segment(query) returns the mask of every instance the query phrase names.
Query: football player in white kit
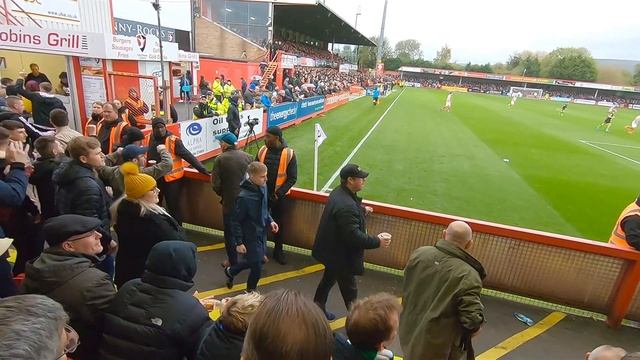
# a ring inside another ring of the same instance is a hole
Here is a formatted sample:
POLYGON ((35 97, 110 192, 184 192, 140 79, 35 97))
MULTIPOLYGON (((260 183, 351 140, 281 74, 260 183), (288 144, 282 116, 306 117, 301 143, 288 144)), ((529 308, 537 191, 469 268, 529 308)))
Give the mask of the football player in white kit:
POLYGON ((445 104, 443 108, 441 108, 441 111, 451 112, 452 100, 452 92, 449 92, 449 94, 447 96, 445 104))
POLYGON ((631 125, 624 126, 628 134, 634 134, 637 129, 639 125, 640 127, 640 115, 639 115, 635 117, 635 118, 631 123, 631 125))
POLYGON ((509 107, 510 108, 514 106, 516 101, 521 95, 521 94, 517 92, 513 92, 511 96, 511 101, 509 107))

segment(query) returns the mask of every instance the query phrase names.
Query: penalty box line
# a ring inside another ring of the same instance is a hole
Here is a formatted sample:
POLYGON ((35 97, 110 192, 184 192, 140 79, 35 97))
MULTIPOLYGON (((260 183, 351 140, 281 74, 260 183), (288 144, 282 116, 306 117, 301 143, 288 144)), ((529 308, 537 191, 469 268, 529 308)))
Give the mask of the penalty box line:
POLYGON ((327 190, 336 179, 339 175, 340 170, 349 163, 349 162, 360 148, 382 121, 404 92, 407 88, 404 88, 382 115, 361 140, 349 155, 334 173, 326 184, 322 187, 321 192, 326 192, 327 190))
POLYGON ((617 144, 607 143, 592 142, 584 140, 578 140, 581 142, 587 145, 595 148, 610 154, 631 162, 637 165, 640 165, 640 161, 635 160, 623 155, 617 153, 597 145, 596 144, 606 145, 617 146, 633 148, 637 148, 640 149, 640 147, 636 147, 628 145, 621 145, 617 144))

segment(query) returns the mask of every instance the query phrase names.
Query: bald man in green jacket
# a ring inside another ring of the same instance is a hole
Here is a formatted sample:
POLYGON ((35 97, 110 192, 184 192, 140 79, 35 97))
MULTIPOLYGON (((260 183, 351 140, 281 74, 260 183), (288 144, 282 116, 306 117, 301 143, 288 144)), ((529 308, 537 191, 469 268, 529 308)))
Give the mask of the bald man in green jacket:
POLYGON ((403 311, 401 315, 399 334, 402 348, 406 360, 451 360, 474 359, 474 354, 470 339, 478 332, 485 321, 484 308, 480 298, 482 287, 482 281, 486 275, 484 268, 477 260, 466 251, 473 244, 471 227, 461 221, 455 221, 450 224, 444 232, 444 239, 437 242, 435 246, 426 246, 415 250, 409 260, 404 272, 403 297, 403 311))

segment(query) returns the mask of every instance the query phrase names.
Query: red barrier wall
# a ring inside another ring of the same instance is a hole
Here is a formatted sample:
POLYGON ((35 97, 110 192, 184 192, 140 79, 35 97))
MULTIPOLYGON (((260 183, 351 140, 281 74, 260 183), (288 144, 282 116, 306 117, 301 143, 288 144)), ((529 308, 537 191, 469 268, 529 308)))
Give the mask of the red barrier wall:
MULTIPOLYGON (((248 84, 252 76, 256 75, 260 75, 259 63, 231 61, 227 60, 209 59, 200 57, 200 68, 198 74, 205 77, 206 80, 211 84, 216 76, 224 75, 226 79, 230 79, 235 87, 239 89, 241 85, 240 77, 244 77, 248 84)), ((194 86, 198 85, 200 80, 198 76, 198 79, 194 79, 194 86)))
MULTIPOLYGON (((120 95, 119 100, 123 101, 126 97, 123 98, 121 94, 128 94, 129 88, 134 88, 140 95, 140 83, 138 78, 132 77, 115 77, 113 87, 111 94, 116 94, 120 95)), ((112 60, 113 72, 118 72, 135 74, 139 73, 138 65, 138 61, 116 60, 112 60)), ((109 98, 110 101, 114 100, 113 98, 109 98)))

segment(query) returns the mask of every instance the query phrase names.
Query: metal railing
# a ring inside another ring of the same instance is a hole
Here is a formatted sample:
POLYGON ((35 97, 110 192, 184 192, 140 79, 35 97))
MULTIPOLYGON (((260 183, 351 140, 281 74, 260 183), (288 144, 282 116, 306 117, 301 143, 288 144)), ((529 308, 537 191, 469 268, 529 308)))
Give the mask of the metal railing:
MULTIPOLYGON (((374 212, 368 219, 368 231, 372 233, 387 231, 393 235, 393 243, 389 249, 378 249, 366 252, 365 260, 370 263, 402 270, 412 252, 422 246, 432 245, 441 238, 442 232, 451 221, 458 220, 466 221, 474 231, 475 244, 470 252, 482 262, 488 273, 483 285, 490 289, 604 314, 610 326, 619 326, 623 319, 640 320, 640 296, 637 291, 640 280, 640 252, 618 248, 609 244, 572 237, 413 209, 375 202, 365 202, 374 208, 374 212)), ((288 244, 308 249, 312 247, 320 217, 328 194, 299 189, 293 189, 286 203, 284 219, 282 223, 284 240, 288 244)), ((221 206, 206 177, 190 171, 183 183, 183 211, 185 222, 216 229, 222 229, 221 206)))

